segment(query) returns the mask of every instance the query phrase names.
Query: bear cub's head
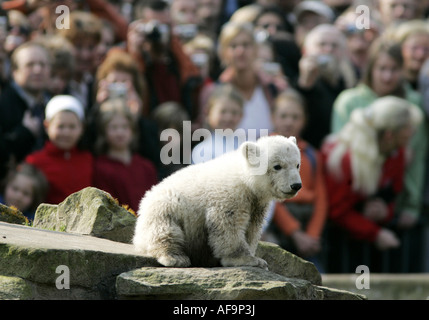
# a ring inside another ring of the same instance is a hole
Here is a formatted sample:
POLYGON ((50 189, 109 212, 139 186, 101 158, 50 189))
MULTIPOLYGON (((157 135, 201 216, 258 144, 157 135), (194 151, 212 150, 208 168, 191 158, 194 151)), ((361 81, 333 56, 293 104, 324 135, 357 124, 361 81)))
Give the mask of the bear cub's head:
POLYGON ((300 154, 295 137, 273 136, 259 138, 257 142, 245 142, 241 147, 242 154, 244 155, 250 174, 257 186, 259 192, 269 193, 272 198, 280 200, 288 199, 294 197, 301 188, 302 184, 299 172, 301 159, 300 154))

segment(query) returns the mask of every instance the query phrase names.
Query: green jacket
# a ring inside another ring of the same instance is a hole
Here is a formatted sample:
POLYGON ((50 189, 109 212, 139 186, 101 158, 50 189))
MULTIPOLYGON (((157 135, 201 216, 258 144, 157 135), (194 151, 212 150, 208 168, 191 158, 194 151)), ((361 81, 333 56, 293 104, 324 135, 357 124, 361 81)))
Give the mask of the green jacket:
MULTIPOLYGON (((423 121, 410 141, 411 158, 408 162, 404 179, 404 188, 397 201, 396 209, 397 213, 406 212, 416 217, 420 215, 423 199, 424 177, 425 179, 426 154, 428 145, 427 138, 428 140, 429 129, 427 123, 423 121)), ((333 106, 331 128, 332 132, 338 132, 348 121, 353 110, 367 106, 373 102, 378 97, 373 90, 364 84, 360 84, 355 87, 343 91, 337 98, 333 106)), ((405 84, 405 90, 406 100, 416 105, 423 111, 421 94, 411 88, 410 84, 405 84)))

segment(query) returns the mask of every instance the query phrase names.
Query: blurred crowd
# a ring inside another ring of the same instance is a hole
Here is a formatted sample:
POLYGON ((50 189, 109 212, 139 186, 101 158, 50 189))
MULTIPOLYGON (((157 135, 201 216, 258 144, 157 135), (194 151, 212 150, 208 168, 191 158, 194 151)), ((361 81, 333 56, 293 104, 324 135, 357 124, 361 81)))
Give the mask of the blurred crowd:
POLYGON ((103 189, 132 211, 138 211, 139 200, 152 186, 182 167, 204 161, 238 148, 240 143, 234 133, 238 129, 256 132, 255 138, 265 134, 295 136, 301 151, 303 187, 296 198, 283 202, 272 202, 262 237, 314 262, 321 272, 353 272, 358 265, 368 264, 371 271, 404 272, 429 271, 429 169, 428 165, 429 67, 429 0, 48 0, 1 0, 0 22, 0 202, 18 208, 31 220, 40 202, 58 204, 72 193, 89 186, 103 189), (184 148, 190 135, 203 127, 214 134, 191 142, 191 148, 184 148), (215 138, 220 131, 223 139, 215 138), (164 161, 173 158, 181 161, 164 161))

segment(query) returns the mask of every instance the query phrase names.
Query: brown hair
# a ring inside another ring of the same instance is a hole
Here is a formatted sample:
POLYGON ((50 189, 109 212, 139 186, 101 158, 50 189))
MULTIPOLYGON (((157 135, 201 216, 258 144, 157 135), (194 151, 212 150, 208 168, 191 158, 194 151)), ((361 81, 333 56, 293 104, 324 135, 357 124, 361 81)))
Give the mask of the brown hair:
POLYGON ((95 88, 98 88, 98 84, 102 79, 106 78, 109 73, 113 71, 122 71, 130 74, 132 78, 133 85, 137 92, 143 104, 143 113, 147 115, 147 111, 145 107, 147 104, 148 99, 146 83, 141 73, 140 73, 138 65, 131 55, 124 51, 117 49, 112 49, 107 55, 104 61, 98 68, 96 75, 96 79, 95 88))
POLYGON ((231 100, 235 102, 241 107, 242 111, 244 106, 245 101, 242 95, 233 85, 229 84, 221 84, 216 86, 216 87, 210 95, 207 104, 206 114, 208 115, 210 112, 214 104, 220 99, 226 98, 231 100))
POLYGON ((51 66, 53 71, 59 68, 68 70, 71 75, 75 67, 75 62, 73 54, 73 45, 65 38, 59 35, 44 35, 36 38, 34 41, 44 46, 50 53, 50 57, 52 60, 52 64, 51 66))
POLYGON ((49 187, 48 181, 42 171, 41 171, 36 167, 30 164, 26 163, 18 164, 14 169, 10 170, 4 182, 4 188, 19 175, 23 175, 28 177, 33 180, 33 187, 32 185, 33 197, 32 202, 28 210, 35 211, 40 204, 44 201, 48 191, 49 187))
POLYGON ((108 143, 106 139, 106 128, 108 124, 114 117, 118 115, 122 115, 128 120, 133 136, 132 142, 130 147, 133 152, 137 149, 138 143, 138 125, 136 119, 127 106, 125 99, 116 98, 114 99, 109 99, 102 103, 99 108, 97 115, 97 138, 94 146, 94 150, 97 155, 107 154, 108 149, 108 143))
POLYGON ((300 93, 296 90, 292 88, 289 88, 279 93, 274 102, 274 105, 272 110, 273 114, 276 110, 277 104, 281 101, 293 101, 302 106, 303 112, 304 110, 304 115, 307 116, 307 113, 305 101, 300 93))
POLYGON ((77 39, 86 38, 90 37, 94 39, 96 43, 100 42, 101 38, 102 25, 101 21, 98 17, 91 13, 82 11, 74 11, 70 13, 70 28, 59 29, 58 32, 61 36, 63 36, 68 40, 74 44, 77 39))
MULTIPOLYGON (((374 66, 377 60, 382 53, 386 54, 394 60, 397 64, 399 68, 402 68, 403 63, 403 59, 400 44, 394 41, 382 37, 375 40, 371 45, 369 52, 367 65, 362 76, 362 82, 372 89, 373 83, 372 74, 374 66)), ((390 94, 401 97, 404 97, 405 93, 403 87, 401 83, 395 91, 390 94)))

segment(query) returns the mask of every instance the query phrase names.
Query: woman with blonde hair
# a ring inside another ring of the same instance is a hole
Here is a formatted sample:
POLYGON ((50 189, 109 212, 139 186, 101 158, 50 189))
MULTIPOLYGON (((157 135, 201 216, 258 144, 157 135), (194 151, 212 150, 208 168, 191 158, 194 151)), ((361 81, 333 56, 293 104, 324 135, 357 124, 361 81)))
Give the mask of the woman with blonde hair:
POLYGON ((429 55, 429 27, 426 21, 419 20, 412 20, 403 23, 393 29, 391 37, 401 45, 401 50, 404 61, 403 67, 404 77, 415 90, 419 90, 419 75, 423 66, 429 55))
POLYGON ((393 218, 395 200, 402 189, 406 159, 406 148, 408 141, 422 119, 422 113, 419 108, 403 99, 392 96, 386 96, 376 100, 366 108, 356 109, 352 114, 348 122, 341 131, 328 137, 324 143, 322 149, 326 172, 326 181, 330 209, 329 218, 353 238, 374 243, 378 249, 382 250, 397 247, 401 244, 395 234, 384 226, 388 222, 393 218))
POLYGON ((219 83, 229 83, 235 86, 245 99, 244 110, 244 114, 241 122, 238 127, 246 130, 251 129, 256 129, 259 136, 261 128, 272 132, 273 126, 271 120, 272 101, 279 90, 271 83, 264 83, 262 79, 259 75, 256 67, 257 53, 258 46, 254 39, 253 30, 253 25, 246 23, 239 23, 229 22, 223 26, 219 38, 218 55, 225 69, 218 78, 219 83))

